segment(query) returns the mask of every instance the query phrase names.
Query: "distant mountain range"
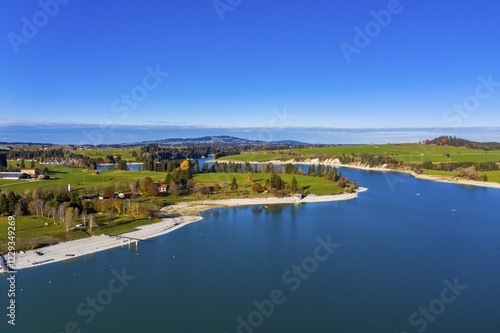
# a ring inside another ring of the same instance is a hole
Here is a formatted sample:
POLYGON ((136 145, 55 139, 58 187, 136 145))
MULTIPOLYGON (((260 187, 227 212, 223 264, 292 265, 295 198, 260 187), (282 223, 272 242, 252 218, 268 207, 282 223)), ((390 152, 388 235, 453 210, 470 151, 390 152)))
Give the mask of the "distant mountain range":
POLYGON ((230 145, 234 146, 253 145, 267 145, 304 146, 311 146, 311 144, 306 143, 292 140, 270 141, 270 142, 259 140, 252 140, 246 139, 230 136, 203 136, 205 137, 193 138, 176 138, 146 141, 138 142, 140 143, 128 144, 129 145, 136 145, 155 144, 175 146, 180 146, 184 145, 188 146, 195 145, 230 145))
MULTIPOLYGON (((131 143, 111 144, 104 144, 99 146, 119 147, 128 146, 142 146, 150 144, 157 144, 167 146, 185 146, 208 145, 246 146, 259 145, 286 146, 312 146, 311 144, 292 140, 269 141, 245 139, 231 136, 203 136, 205 137, 193 138, 174 138, 155 140, 151 140, 131 143)), ((38 143, 26 142, 0 142, 0 150, 7 150, 14 147, 27 145, 34 146, 44 146, 46 147, 59 145, 57 144, 38 143)))

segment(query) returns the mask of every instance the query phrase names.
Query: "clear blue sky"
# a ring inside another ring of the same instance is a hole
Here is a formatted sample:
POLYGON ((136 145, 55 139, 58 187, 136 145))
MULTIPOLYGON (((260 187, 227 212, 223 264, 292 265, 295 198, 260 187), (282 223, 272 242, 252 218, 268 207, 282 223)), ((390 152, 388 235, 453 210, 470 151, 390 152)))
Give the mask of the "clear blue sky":
POLYGON ((481 88, 477 96, 478 76, 500 83, 500 3, 492 0, 456 1, 402 0, 388 23, 371 33, 369 44, 358 49, 347 62, 340 45, 355 45, 355 26, 364 31, 367 24, 374 29, 372 11, 378 12, 392 6, 386 1, 297 1, 245 0, 219 16, 212 0, 72 1, 61 5, 53 17, 44 14, 37 0, 5 0, 0 3, 0 124, 25 123, 51 124, 56 123, 94 124, 111 121, 121 125, 180 125, 216 127, 280 127, 313 126, 340 128, 500 126, 500 84, 481 88), (146 78, 149 90, 141 88, 149 67, 170 73, 160 83, 146 78), (446 111, 465 101, 472 103, 465 112, 446 111), (25 25, 24 17, 32 24, 35 18, 40 26, 35 35, 25 25), (139 96, 127 106, 120 98, 133 91, 139 96))

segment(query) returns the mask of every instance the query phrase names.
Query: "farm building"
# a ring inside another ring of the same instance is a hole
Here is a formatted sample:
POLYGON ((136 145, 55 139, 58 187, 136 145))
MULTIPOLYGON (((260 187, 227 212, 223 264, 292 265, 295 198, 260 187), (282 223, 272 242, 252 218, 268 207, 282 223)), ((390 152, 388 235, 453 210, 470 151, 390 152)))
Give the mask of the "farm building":
POLYGON ((31 176, 23 172, 0 172, 0 179, 26 179, 31 178, 31 176))

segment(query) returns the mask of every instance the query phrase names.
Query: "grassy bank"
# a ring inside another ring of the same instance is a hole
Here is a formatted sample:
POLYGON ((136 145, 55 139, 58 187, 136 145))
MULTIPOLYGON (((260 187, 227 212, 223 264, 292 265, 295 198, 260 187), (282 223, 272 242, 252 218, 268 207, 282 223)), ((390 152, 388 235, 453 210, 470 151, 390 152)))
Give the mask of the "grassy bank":
MULTIPOLYGON (((105 216, 96 214, 95 219, 99 227, 95 227, 91 230, 78 229, 66 232, 63 225, 56 223, 57 221, 50 218, 44 218, 32 216, 24 216, 16 218, 16 242, 16 251, 34 249, 49 245, 71 240, 85 238, 95 235, 106 234, 117 234, 135 230, 137 227, 159 221, 160 220, 140 219, 135 219, 125 216, 116 218, 110 223, 106 222, 105 216)), ((0 252, 7 252, 8 221, 7 217, 0 217, 0 252)))
POLYGON ((276 151, 248 153, 220 158, 219 160, 226 160, 246 162, 249 161, 266 161, 302 157, 309 158, 315 155, 325 155, 331 158, 344 154, 349 155, 371 154, 388 156, 396 160, 407 162, 421 163, 425 161, 440 162, 493 162, 500 161, 500 150, 486 152, 482 150, 459 147, 440 146, 432 144, 428 145, 422 144, 383 144, 381 145, 362 145, 304 148, 287 150, 286 152, 282 151, 276 151), (446 152, 450 154, 449 158, 443 154, 446 152))
MULTIPOLYGON (((485 174, 488 178, 488 182, 495 182, 500 183, 500 171, 482 171, 478 173, 481 175, 485 174)), ((429 175, 433 175, 452 178, 454 177, 454 172, 441 171, 431 170, 425 170, 425 174, 429 175)))

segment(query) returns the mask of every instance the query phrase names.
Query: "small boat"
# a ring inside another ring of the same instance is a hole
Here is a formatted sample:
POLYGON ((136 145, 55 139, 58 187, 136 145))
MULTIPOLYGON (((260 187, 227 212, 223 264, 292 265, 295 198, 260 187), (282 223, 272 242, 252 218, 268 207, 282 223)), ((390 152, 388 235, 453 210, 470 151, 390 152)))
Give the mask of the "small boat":
POLYGON ((451 209, 451 212, 456 212, 456 209, 451 209))

